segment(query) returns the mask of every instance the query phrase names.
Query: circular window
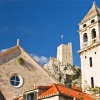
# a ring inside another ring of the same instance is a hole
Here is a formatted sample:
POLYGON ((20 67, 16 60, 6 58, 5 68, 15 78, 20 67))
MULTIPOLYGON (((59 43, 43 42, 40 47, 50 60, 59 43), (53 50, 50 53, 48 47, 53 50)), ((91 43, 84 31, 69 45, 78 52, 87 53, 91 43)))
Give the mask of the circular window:
POLYGON ((23 82, 23 78, 19 75, 13 75, 10 79, 10 81, 11 85, 15 87, 19 87, 22 86, 23 82))
POLYGON ((92 21, 91 19, 91 23, 94 23, 95 22, 94 18, 92 21))

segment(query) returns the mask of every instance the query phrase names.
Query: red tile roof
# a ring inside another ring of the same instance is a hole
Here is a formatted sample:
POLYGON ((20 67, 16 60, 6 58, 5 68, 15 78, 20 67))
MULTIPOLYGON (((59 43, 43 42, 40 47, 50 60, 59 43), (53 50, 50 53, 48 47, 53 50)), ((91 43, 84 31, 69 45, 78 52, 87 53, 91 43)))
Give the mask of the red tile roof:
POLYGON ((71 89, 82 92, 82 88, 78 87, 72 87, 71 89))
MULTIPOLYGON (((85 100, 95 100, 91 97, 89 96, 91 95, 82 92, 82 89, 77 87, 73 87, 70 89, 68 89, 65 85, 59 84, 53 84, 55 83, 51 84, 51 86, 38 86, 38 90, 40 88, 46 89, 46 91, 42 93, 38 96, 38 99, 49 97, 57 95, 59 96, 59 94, 62 95, 67 96, 65 97, 69 96, 73 98, 75 98, 85 100)), ((13 99, 14 100, 23 100, 23 97, 15 97, 17 98, 13 99)))
POLYGON ((23 100, 23 97, 21 97, 17 100, 23 100))
MULTIPOLYGON (((39 94, 39 98, 44 98, 49 97, 55 95, 59 94, 57 95, 61 94, 65 96, 68 96, 79 99, 84 98, 81 100, 95 100, 91 97, 90 96, 90 95, 82 92, 78 90, 74 90, 77 88, 72 89, 74 88, 70 89, 69 89, 64 85, 56 84, 52 84, 50 89, 49 89, 45 92, 40 95, 39 94)), ((78 87, 77 89, 79 89, 78 87)))
POLYGON ((19 98, 19 96, 15 96, 13 100, 18 100, 19 98))

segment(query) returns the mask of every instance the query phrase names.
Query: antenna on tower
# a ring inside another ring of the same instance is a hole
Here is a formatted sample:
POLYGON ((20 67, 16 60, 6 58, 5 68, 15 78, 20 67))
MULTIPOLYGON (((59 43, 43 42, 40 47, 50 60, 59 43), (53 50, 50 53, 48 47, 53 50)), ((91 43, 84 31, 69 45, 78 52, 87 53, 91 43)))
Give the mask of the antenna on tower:
POLYGON ((19 46, 19 39, 17 39, 17 46, 19 46))

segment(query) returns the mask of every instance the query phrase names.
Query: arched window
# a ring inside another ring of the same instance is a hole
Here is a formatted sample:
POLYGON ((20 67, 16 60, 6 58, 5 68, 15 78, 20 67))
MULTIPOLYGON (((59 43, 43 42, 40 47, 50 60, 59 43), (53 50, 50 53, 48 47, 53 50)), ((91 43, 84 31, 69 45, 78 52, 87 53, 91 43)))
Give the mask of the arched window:
POLYGON ((96 38, 96 30, 94 28, 92 31, 92 39, 96 38))
POLYGON ((88 41, 88 37, 86 32, 83 36, 83 41, 86 42, 88 41))
POLYGON ((90 63, 90 67, 92 67, 92 57, 90 57, 89 60, 90 63))

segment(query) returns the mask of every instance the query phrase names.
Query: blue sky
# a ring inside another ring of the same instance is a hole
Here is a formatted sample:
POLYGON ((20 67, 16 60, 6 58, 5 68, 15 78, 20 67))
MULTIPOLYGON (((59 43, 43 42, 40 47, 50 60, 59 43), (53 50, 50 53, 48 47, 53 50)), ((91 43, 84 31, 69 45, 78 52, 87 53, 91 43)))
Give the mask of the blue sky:
MULTIPOLYGON (((16 44, 17 39, 20 39, 20 44, 29 54, 33 54, 31 55, 36 57, 35 58, 43 64, 44 62, 48 61, 49 57, 56 57, 57 46, 59 46, 62 42, 61 38, 61 34, 65 35, 64 36, 64 39, 63 43, 66 44, 69 42, 72 42, 73 48, 73 55, 74 65, 80 66, 80 58, 78 53, 77 52, 80 48, 79 38, 78 29, 79 29, 78 24, 84 17, 87 13, 91 7, 93 3, 93 0, 0 0, 0 47, 1 51, 11 47, 15 46, 16 44)), ((96 0, 96 3, 99 8, 100 8, 100 0, 96 0)))

